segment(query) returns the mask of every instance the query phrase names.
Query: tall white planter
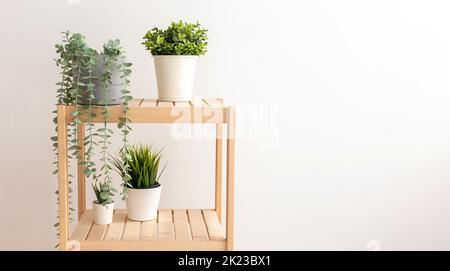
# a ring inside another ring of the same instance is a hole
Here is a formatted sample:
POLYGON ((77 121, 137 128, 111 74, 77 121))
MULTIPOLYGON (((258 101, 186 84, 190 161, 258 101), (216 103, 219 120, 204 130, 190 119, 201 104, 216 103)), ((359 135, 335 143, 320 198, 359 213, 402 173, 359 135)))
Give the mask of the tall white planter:
POLYGON ((94 201, 93 203, 94 221, 97 224, 111 224, 113 219, 114 206, 114 202, 109 204, 104 205, 104 206, 94 201))
POLYGON ((157 212, 159 204, 161 191, 161 185, 153 188, 148 188, 136 189, 128 188, 127 196, 126 201, 127 211, 127 215, 129 219, 139 221, 144 221, 153 220, 157 218, 157 212))
POLYGON ((192 100, 192 96, 194 84, 195 72, 198 56, 176 55, 159 55, 154 57, 153 55, 156 74, 158 93, 158 99, 161 101, 188 101, 192 100))

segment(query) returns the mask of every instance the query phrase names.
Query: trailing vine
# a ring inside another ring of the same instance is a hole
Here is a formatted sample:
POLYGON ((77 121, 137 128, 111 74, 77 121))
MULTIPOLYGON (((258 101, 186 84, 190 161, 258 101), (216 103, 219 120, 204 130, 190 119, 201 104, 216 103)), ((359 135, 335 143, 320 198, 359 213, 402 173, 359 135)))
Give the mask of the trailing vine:
MULTIPOLYGON (((110 112, 109 105, 111 100, 109 91, 113 69, 118 69, 122 80, 121 99, 123 110, 118 125, 122 135, 123 149, 127 146, 127 136, 130 130, 128 112, 128 103, 132 98, 129 94, 129 79, 131 63, 125 62, 124 52, 120 46, 120 40, 110 40, 103 45, 104 53, 100 55, 86 44, 84 35, 77 33, 71 35, 67 32, 63 32, 62 42, 55 45, 58 57, 55 61, 57 66, 60 70, 60 81, 56 83, 58 87, 56 96, 57 104, 74 105, 74 110, 71 114, 74 121, 67 126, 69 151, 68 158, 77 160, 84 168, 84 173, 87 178, 92 177, 92 185, 98 202, 104 205, 112 202, 116 191, 112 185, 112 179, 110 173, 112 169, 108 149, 113 132, 108 126, 110 112), (95 97, 94 91, 101 88, 103 93, 104 101, 102 101, 101 113, 103 117, 103 126, 96 130, 93 121, 97 117, 93 109, 95 97), (98 57, 104 57, 105 63, 101 78, 94 77, 98 57), (96 148, 99 146, 102 164, 99 171, 93 159, 96 148), (85 121, 87 135, 83 138, 78 138, 78 128, 85 121), (84 158, 80 156, 81 143, 85 146, 84 158), (87 100, 87 104, 81 104, 80 98, 87 100)), ((55 160, 53 164, 57 167, 52 174, 58 174, 58 160, 57 111, 53 110, 56 135, 51 137, 55 160)), ((72 182, 73 176, 69 173, 69 221, 73 221, 73 214, 75 210, 72 206, 72 182)), ((53 225, 57 228, 59 237, 59 221, 53 225)), ((56 220, 59 220, 59 212, 56 220)), ((54 193, 59 194, 58 190, 54 193)), ((57 202, 59 203, 59 196, 57 202)))
POLYGON ((94 82, 97 78, 94 77, 93 74, 94 69, 97 63, 97 52, 91 49, 86 52, 84 60, 84 66, 86 75, 84 79, 87 81, 86 88, 88 104, 83 106, 83 110, 87 115, 86 124, 86 128, 88 135, 83 139, 83 143, 86 148, 85 151, 85 155, 83 160, 80 164, 84 166, 84 174, 88 179, 92 174, 95 178, 96 167, 95 169, 95 164, 92 160, 92 156, 94 152, 94 146, 97 145, 95 139, 95 135, 96 135, 94 130, 95 126, 92 122, 96 115, 92 110, 92 105, 95 98, 94 94, 94 90, 95 86, 94 82))
MULTIPOLYGON (((121 129, 122 138, 123 146, 121 153, 122 157, 122 161, 130 161, 131 157, 128 151, 128 135, 132 128, 128 125, 131 121, 128 115, 129 106, 129 102, 133 99, 128 88, 130 83, 129 76, 132 72, 130 68, 132 65, 132 63, 126 62, 126 58, 123 51, 122 52, 123 57, 119 66, 119 70, 123 79, 122 87, 121 91, 122 97, 122 111, 123 115, 119 119, 118 128, 121 129)), ((124 163, 121 176, 122 176, 122 190, 121 194, 123 199, 125 199, 127 195, 127 189, 131 177, 129 173, 129 163, 124 163)))
MULTIPOLYGON (((85 54, 87 47, 84 36, 80 34, 73 34, 71 37, 69 32, 63 32, 63 39, 61 44, 55 44, 57 54, 59 54, 59 58, 55 60, 56 64, 60 69, 61 81, 57 83, 58 87, 57 94, 57 103, 66 105, 75 104, 75 110, 71 113, 75 121, 68 126, 68 133, 69 151, 71 151, 68 156, 69 159, 75 158, 80 159, 77 134, 79 124, 81 124, 79 107, 78 106, 78 99, 81 94, 82 88, 84 85, 81 81, 81 73, 83 66, 82 58, 85 54)), ((53 142, 53 150, 56 160, 52 163, 57 166, 53 174, 58 174, 58 162, 57 158, 58 154, 57 120, 57 116, 52 120, 56 126, 55 129, 56 135, 51 138, 53 142)), ((69 221, 73 221, 73 213, 74 211, 72 199, 72 184, 73 175, 69 173, 68 178, 69 204, 69 221)), ((59 229, 59 221, 54 226, 59 229)), ((59 194, 59 190, 56 190, 55 194, 59 194)), ((59 212, 56 219, 59 220, 59 212)), ((70 164, 68 163, 68 167, 70 170, 70 164)), ((52 113, 57 114, 56 110, 52 113)), ((59 205, 59 197, 57 201, 59 205)), ((59 236, 59 230, 58 231, 57 236, 59 236)))
POLYGON ((104 104, 102 113, 103 119, 103 127, 98 129, 97 131, 100 138, 101 150, 101 156, 100 160, 102 163, 99 174, 94 176, 94 182, 93 187, 99 204, 105 205, 113 202, 113 198, 115 190, 112 185, 112 179, 110 174, 112 170, 111 163, 107 150, 109 145, 111 144, 110 139, 113 133, 113 130, 108 128, 109 116, 110 114, 108 106, 111 100, 109 96, 109 87, 111 84, 112 71, 117 60, 117 58, 120 54, 119 46, 120 42, 117 40, 110 40, 102 46, 104 50, 103 55, 105 65, 101 80, 104 100, 101 102, 104 104))
POLYGON ((74 83, 70 91, 71 96, 73 100, 75 106, 75 110, 71 113, 73 117, 72 138, 69 142, 71 143, 69 149, 74 157, 79 160, 80 158, 80 147, 78 144, 78 128, 82 123, 80 119, 79 103, 79 99, 81 96, 81 88, 85 86, 85 84, 81 82, 82 72, 83 59, 84 55, 84 50, 86 49, 86 45, 84 41, 84 36, 78 33, 77 33, 72 36, 72 39, 69 45, 73 46, 73 52, 72 67, 73 77, 76 78, 72 83, 74 83))
MULTIPOLYGON (((71 78, 68 72, 71 68, 70 61, 68 61, 68 54, 64 45, 69 42, 69 32, 62 32, 62 40, 63 44, 56 44, 55 46, 57 55, 59 55, 59 59, 54 59, 56 63, 57 67, 59 67, 61 71, 60 72, 61 80, 55 84, 58 86, 56 98, 57 100, 57 104, 69 104, 70 102, 68 96, 69 91, 71 84, 71 78)), ((58 158, 58 138, 57 134, 58 132, 57 121, 58 123, 57 114, 57 110, 53 110, 52 112, 54 115, 53 122, 55 125, 55 135, 51 137, 51 138, 55 160, 53 163, 56 169, 53 172, 54 175, 58 174, 58 165, 59 167, 58 158)), ((57 237, 59 237, 59 210, 56 218, 57 222, 53 225, 57 230, 57 237)), ((58 188, 55 192, 56 195, 60 194, 58 188)), ((57 202, 59 206, 59 197, 57 197, 57 202)))

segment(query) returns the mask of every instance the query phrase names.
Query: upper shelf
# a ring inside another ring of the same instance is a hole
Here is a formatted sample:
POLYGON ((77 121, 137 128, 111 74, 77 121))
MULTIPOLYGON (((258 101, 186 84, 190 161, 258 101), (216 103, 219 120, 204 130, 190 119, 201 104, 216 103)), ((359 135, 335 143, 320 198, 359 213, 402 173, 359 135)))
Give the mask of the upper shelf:
MULTIPOLYGON (((129 101, 129 107, 128 116, 133 123, 227 123, 228 106, 225 105, 222 98, 208 99, 196 98, 188 102, 165 102, 154 99, 144 99, 140 98, 129 101)), ((108 122, 115 123, 119 122, 119 118, 123 116, 122 107, 118 105, 108 107, 109 113, 108 122)), ((105 122, 102 113, 105 107, 101 106, 95 106, 91 109, 95 116, 92 122, 97 123, 105 122)), ((65 110, 66 122, 73 122, 73 118, 72 113, 75 109, 75 105, 59 105, 60 109, 65 110)), ((88 114, 80 114, 80 121, 86 121, 88 114)))
POLYGON ((138 99, 134 99, 129 103, 130 107, 177 107, 175 108, 185 107, 189 108, 191 107, 195 107, 212 108, 210 107, 219 108, 224 108, 226 107, 223 102, 223 98, 218 98, 208 99, 196 97, 192 101, 180 102, 169 102, 159 101, 156 99, 144 99, 140 98, 138 99))

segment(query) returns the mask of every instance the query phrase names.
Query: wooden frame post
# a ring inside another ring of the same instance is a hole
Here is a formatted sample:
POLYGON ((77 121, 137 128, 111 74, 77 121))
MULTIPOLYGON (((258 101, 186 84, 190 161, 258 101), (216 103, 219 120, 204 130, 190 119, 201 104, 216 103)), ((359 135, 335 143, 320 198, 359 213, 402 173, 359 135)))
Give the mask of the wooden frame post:
POLYGON ((223 143, 223 132, 222 128, 223 124, 219 122, 216 126, 216 143, 215 149, 216 153, 215 160, 215 208, 219 221, 222 222, 222 161, 223 153, 222 155, 223 143))
POLYGON ((226 109, 227 115, 226 117, 227 121, 227 182, 226 205, 227 209, 226 210, 226 250, 233 250, 234 242, 233 243, 234 237, 234 191, 235 157, 235 109, 232 105, 226 109))
POLYGON ((59 242, 60 250, 67 250, 67 243, 69 238, 69 234, 68 191, 68 164, 67 157, 68 153, 67 146, 67 132, 66 111, 66 107, 63 105, 57 105, 57 118, 58 152, 58 181, 59 213, 59 242))
POLYGON ((80 219, 86 209, 86 186, 84 170, 85 170, 85 166, 80 164, 80 162, 84 161, 85 153, 84 139, 85 135, 85 123, 83 123, 78 125, 77 134, 78 145, 80 149, 79 150, 79 155, 81 159, 81 160, 78 161, 77 174, 78 179, 77 183, 78 197, 78 219, 80 219))

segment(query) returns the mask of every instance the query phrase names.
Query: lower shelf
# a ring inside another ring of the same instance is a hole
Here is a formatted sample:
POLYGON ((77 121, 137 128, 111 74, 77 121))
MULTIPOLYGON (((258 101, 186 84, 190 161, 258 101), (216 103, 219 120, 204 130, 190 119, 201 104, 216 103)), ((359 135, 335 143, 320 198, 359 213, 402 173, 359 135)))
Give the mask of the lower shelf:
POLYGON ((162 210, 158 210, 158 218, 153 221, 140 222, 127 219, 126 210, 115 210, 113 218, 113 223, 109 225, 99 225, 94 223, 93 214, 92 210, 86 210, 80 219, 72 235, 71 242, 79 242, 80 250, 225 250, 226 246, 226 240, 224 231, 214 210, 204 210, 196 209, 190 210, 178 209, 172 210, 168 209, 162 210))

